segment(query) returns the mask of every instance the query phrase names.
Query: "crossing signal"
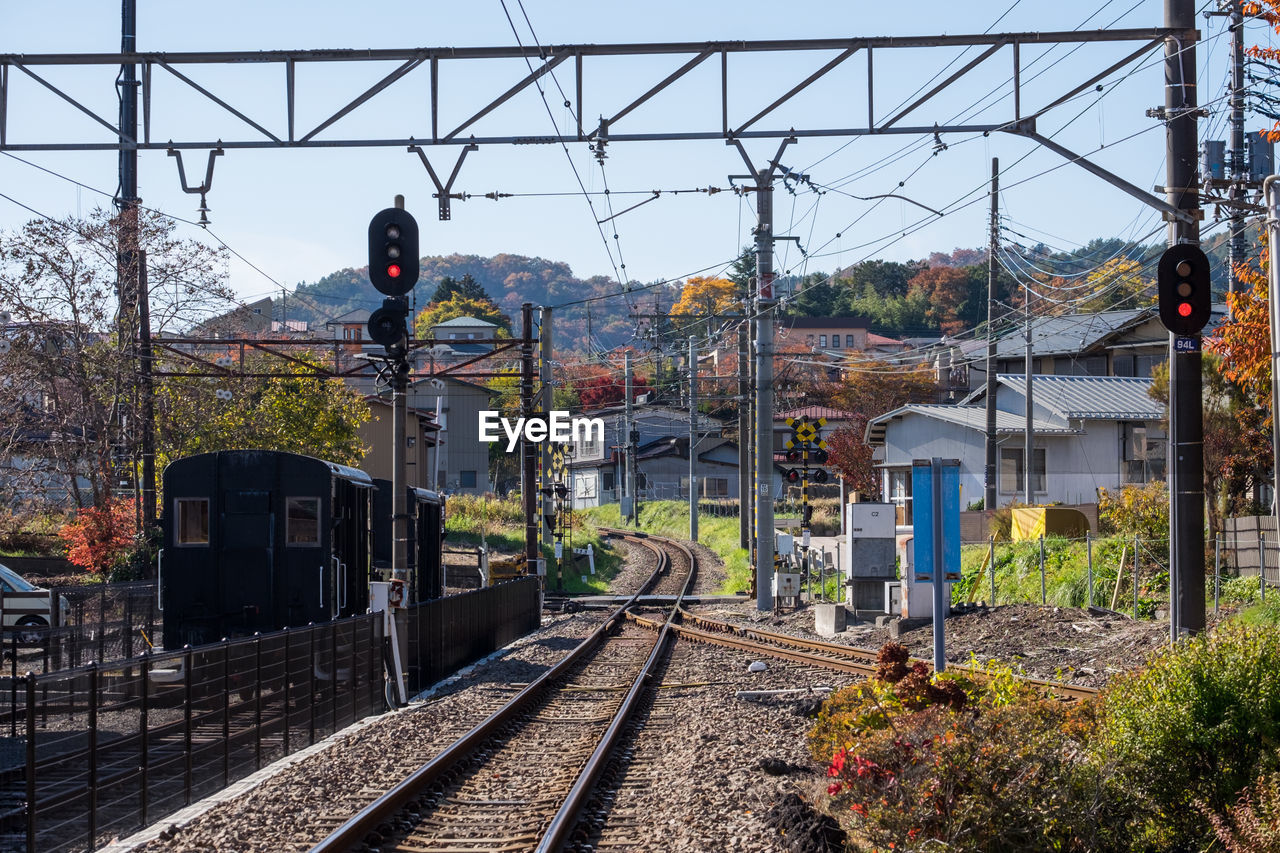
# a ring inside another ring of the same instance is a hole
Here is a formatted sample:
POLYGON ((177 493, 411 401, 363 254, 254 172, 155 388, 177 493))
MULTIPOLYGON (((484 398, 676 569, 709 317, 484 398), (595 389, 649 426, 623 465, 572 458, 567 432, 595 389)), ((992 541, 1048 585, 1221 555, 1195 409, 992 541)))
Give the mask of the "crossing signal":
POLYGON ((368 232, 369 254, 369 274, 371 282, 378 291, 389 296, 401 296, 408 293, 417 282, 419 275, 419 251, 418 226, 414 217, 405 210, 393 207, 382 210, 371 219, 368 232))
POLYGON ((828 461, 829 457, 828 451, 821 447, 820 447, 811 454, 812 461, 819 465, 824 464, 828 461))
POLYGON ((789 483, 795 483, 799 482, 801 478, 801 472, 797 469, 788 469, 785 473, 785 480, 789 483))
POLYGON ((1157 275, 1159 316, 1166 329, 1178 336, 1192 336, 1198 334, 1209 321, 1211 313, 1211 285, 1208 259, 1202 250, 1190 244, 1179 244, 1166 249, 1159 261, 1157 275))
POLYGON ((797 448, 793 447, 788 449, 785 454, 786 461, 793 463, 800 462, 802 458, 802 452, 797 448))
POLYGON ((812 475, 812 481, 818 484, 825 484, 828 480, 828 474, 826 470, 821 468, 817 468, 812 475))

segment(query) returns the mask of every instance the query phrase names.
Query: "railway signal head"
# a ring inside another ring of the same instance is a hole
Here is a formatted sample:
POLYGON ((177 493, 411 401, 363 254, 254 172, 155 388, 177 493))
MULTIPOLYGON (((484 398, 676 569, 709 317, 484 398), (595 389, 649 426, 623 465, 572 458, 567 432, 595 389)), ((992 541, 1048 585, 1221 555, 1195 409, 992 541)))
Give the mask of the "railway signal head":
POLYGON ((819 447, 811 453, 810 459, 817 464, 825 464, 829 458, 829 453, 825 448, 819 447))
POLYGON ((825 484, 828 480, 828 474, 826 470, 821 468, 817 468, 812 475, 812 481, 818 484, 825 484))
POLYGON ((373 312, 368 322, 368 329, 371 340, 387 348, 389 355, 401 357, 407 352, 407 319, 408 307, 402 300, 390 298, 385 300, 382 307, 373 312))
POLYGON ((785 457, 787 462, 793 463, 800 462, 802 458, 802 452, 796 447, 791 447, 786 450, 785 457))
POLYGON ((786 470, 784 477, 787 483, 796 483, 800 481, 801 475, 799 470, 794 468, 786 470))
POLYGON ((382 210, 371 219, 368 232, 369 252, 369 274, 371 282, 378 291, 389 296, 401 296, 409 292, 417 282, 419 274, 418 226, 414 217, 405 210, 393 207, 382 210))
POLYGON ((1163 325, 1175 335, 1190 336, 1198 334, 1209 321, 1211 313, 1211 285, 1208 259, 1202 250, 1190 244, 1178 244, 1167 249, 1160 257, 1157 274, 1159 316, 1163 325))

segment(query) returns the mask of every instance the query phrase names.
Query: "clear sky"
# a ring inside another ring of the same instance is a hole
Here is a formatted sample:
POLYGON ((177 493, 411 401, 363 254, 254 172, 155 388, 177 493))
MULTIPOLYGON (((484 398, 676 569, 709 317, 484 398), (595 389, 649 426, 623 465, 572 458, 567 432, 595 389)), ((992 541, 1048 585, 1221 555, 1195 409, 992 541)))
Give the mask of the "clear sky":
MULTIPOLYGON (((432 185, 417 157, 401 149, 229 151, 217 161, 209 199, 211 232, 259 269, 234 259, 229 272, 244 299, 366 263, 365 230, 370 216, 401 192, 422 226, 422 254, 509 252, 567 262, 578 276, 621 272, 638 283, 720 270, 751 238, 755 201, 739 195, 671 192, 728 185, 728 175, 744 172, 738 153, 720 141, 613 144, 602 169, 585 145, 487 146, 467 157, 454 189, 479 196, 495 191, 519 197, 454 202, 451 222, 437 221, 432 185), (599 227, 596 221, 644 199, 649 190, 663 190, 662 197, 599 227), (583 197, 609 186, 614 195, 583 197)), ((516 0, 380 3, 138 0, 138 49, 148 51, 475 46, 557 44, 1014 32, 1157 26, 1163 21, 1161 0, 896 4, 853 2, 736 2, 516 0)), ((803 139, 788 149, 782 162, 830 191, 777 192, 775 233, 797 236, 811 257, 803 258, 792 241, 778 244, 779 271, 827 271, 868 258, 903 260, 986 243, 990 158, 1000 157, 1007 239, 1071 248, 1097 237, 1161 240, 1159 213, 1027 140, 1001 133, 988 137, 956 134, 936 153, 932 138, 803 139), (893 192, 915 201, 859 199, 893 192), (935 218, 919 205, 948 213, 935 218)), ((1164 182, 1164 132, 1143 110, 1163 103, 1163 74, 1158 50, 1041 119, 1040 131, 1145 189, 1164 182)), ((65 0, 56 4, 3 0, 0 4, 0 53, 111 52, 119 48, 120 4, 114 0, 65 0)), ((106 141, 106 132, 13 68, 9 73, 8 142, 106 141)), ((1024 112, 1052 100, 1137 47, 1131 44, 1023 49, 1024 112)), ((771 127, 862 125, 866 115, 865 58, 856 57, 762 125, 771 127)), ((152 139, 248 138, 252 132, 157 69, 152 139)), ((420 68, 321 136, 428 134, 426 68, 420 68)), ((281 136, 284 132, 284 80, 279 67, 207 67, 183 70, 281 136)), ((813 53, 798 57, 755 55, 731 59, 731 112, 742 122, 833 55, 813 53)), ((936 48, 876 57, 875 102, 878 118, 978 53, 936 48)), ((998 121, 1012 115, 1010 98, 985 97, 1009 76, 1012 59, 1007 47, 910 121, 998 121)), ((587 62, 585 123, 618 108, 684 62, 683 56, 587 62)), ((718 63, 712 62, 635 116, 633 128, 715 130, 719 117, 718 63)), ((84 214, 109 198, 0 154, 0 192, 49 216, 84 214)), ((522 62, 452 63, 442 81, 442 125, 461 121, 525 73, 522 62)), ((299 126, 319 122, 395 66, 305 68, 298 72, 299 126)), ((477 125, 476 134, 551 133, 573 122, 555 85, 574 93, 572 62, 546 84, 550 113, 532 88, 477 125)), ((1212 112, 1201 124, 1201 138, 1224 139, 1228 50, 1222 18, 1200 19, 1199 98, 1212 112)), ((140 193, 145 205, 194 221, 199 197, 181 193, 174 159, 157 150, 140 154, 140 193)), ((19 153, 26 160, 110 195, 117 183, 114 153, 19 153)), ((110 119, 114 116, 114 73, 105 68, 38 70, 110 119)), ((0 229, 17 227, 32 213, 0 198, 0 229)), ((451 171, 456 148, 427 149, 439 174, 451 171)), ((772 157, 778 143, 760 140, 747 146, 757 163, 772 157)), ((185 155, 189 181, 204 175, 204 152, 185 155)), ((210 239, 201 229, 184 224, 182 235, 210 239)), ((1266 40, 1266 31, 1254 25, 1246 41, 1266 40)))

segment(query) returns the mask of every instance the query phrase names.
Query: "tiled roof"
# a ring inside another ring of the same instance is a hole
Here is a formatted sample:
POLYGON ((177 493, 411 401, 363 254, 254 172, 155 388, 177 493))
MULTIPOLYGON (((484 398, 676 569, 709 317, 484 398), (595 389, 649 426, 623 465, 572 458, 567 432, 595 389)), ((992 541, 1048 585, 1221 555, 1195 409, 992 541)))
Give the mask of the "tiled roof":
MULTIPOLYGON (((866 442, 873 446, 883 444, 887 424, 908 414, 916 414, 941 420, 985 433, 986 425, 985 406, 974 405, 918 404, 909 404, 871 419, 867 424, 866 442)), ((996 434, 1023 434, 1025 427, 1025 416, 1008 412, 996 411, 996 434)), ((1033 420, 1033 429, 1039 435, 1066 435, 1077 434, 1081 431, 1060 424, 1041 420, 1033 420)))
MULTIPOLYGON (((1035 403, 1050 409, 1066 419, 1145 420, 1161 418, 1165 415, 1164 407, 1147 395, 1153 381, 1146 378, 1078 376, 1033 375, 1033 398, 1035 403)), ((1025 375, 1002 374, 997 377, 1000 383, 1021 393, 1025 387, 1025 375)))

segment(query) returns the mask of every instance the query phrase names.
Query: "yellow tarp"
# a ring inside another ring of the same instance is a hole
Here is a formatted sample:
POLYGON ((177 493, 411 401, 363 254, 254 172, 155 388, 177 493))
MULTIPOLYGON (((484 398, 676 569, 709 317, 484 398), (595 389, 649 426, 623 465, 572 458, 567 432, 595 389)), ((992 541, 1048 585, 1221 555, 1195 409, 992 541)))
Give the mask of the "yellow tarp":
POLYGON ((1080 510, 1061 507, 1012 508, 1011 540, 1038 539, 1041 535, 1075 537, 1083 536, 1089 529, 1088 519, 1080 510))

